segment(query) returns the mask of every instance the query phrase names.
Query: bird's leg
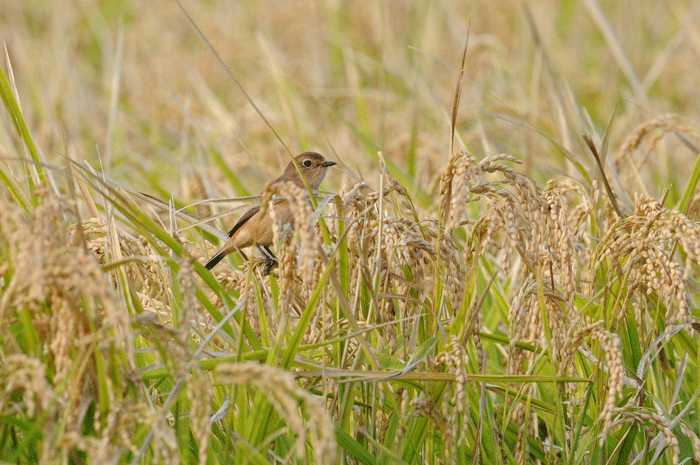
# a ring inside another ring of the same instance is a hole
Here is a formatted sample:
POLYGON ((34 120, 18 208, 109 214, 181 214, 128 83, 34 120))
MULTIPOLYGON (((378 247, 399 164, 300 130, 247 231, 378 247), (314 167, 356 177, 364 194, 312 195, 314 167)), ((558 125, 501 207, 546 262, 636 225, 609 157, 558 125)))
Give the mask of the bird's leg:
POLYGON ((278 265, 278 260, 268 246, 261 246, 256 243, 256 246, 265 260, 265 267, 263 271, 263 275, 268 275, 274 267, 278 265))

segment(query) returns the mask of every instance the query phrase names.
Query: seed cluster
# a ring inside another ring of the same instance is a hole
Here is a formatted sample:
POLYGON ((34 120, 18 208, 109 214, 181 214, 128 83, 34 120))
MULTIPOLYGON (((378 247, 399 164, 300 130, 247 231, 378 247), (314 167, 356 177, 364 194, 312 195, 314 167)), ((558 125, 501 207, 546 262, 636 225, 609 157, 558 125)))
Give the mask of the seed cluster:
POLYGON ((221 384, 239 385, 256 388, 263 392, 276 411, 285 422, 287 427, 297 438, 290 452, 297 458, 308 462, 306 442, 311 441, 314 463, 334 463, 336 452, 336 445, 334 437, 334 428, 331 418, 323 405, 312 395, 298 385, 290 373, 280 369, 253 362, 244 362, 235 364, 223 364, 217 367, 216 371, 218 380, 221 384), (303 415, 298 415, 301 408, 303 415))

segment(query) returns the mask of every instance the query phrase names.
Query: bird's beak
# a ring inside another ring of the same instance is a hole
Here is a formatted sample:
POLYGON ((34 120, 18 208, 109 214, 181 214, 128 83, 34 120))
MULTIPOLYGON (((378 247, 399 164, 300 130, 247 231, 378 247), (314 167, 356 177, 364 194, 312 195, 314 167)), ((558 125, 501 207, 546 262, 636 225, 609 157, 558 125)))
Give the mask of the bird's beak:
POLYGON ((326 161, 321 165, 324 167, 330 167, 335 165, 338 163, 331 161, 326 161))

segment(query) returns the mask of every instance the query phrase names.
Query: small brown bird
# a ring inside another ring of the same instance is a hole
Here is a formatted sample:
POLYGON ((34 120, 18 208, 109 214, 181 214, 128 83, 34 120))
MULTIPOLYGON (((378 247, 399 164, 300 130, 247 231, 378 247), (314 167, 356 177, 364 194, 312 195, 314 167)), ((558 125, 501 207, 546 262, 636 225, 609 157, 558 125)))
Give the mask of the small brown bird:
MULTIPOLYGON (((277 264, 277 259, 270 249, 273 242, 273 220, 269 213, 259 214, 260 206, 256 206, 244 213, 228 234, 229 239, 217 253, 205 265, 206 269, 211 269, 216 265, 227 255, 237 250, 255 245, 263 256, 266 262, 265 275, 277 264)), ((306 152, 295 157, 296 167, 294 162, 290 162, 281 176, 272 183, 289 181, 302 188, 306 187, 299 173, 301 172, 312 191, 318 189, 325 176, 327 168, 337 164, 334 162, 325 160, 323 156, 314 152, 306 152)), ((288 201, 283 200, 273 205, 275 216, 281 224, 293 223, 293 215, 288 201)))

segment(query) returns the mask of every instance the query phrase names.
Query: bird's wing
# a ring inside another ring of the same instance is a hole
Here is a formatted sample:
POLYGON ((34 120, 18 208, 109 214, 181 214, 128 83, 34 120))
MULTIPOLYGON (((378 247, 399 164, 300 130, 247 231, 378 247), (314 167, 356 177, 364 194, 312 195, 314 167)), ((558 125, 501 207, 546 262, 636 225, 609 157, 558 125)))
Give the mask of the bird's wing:
POLYGON ((245 213, 240 217, 238 221, 228 233, 228 236, 231 237, 254 215, 260 210, 260 205, 252 208, 245 213))

